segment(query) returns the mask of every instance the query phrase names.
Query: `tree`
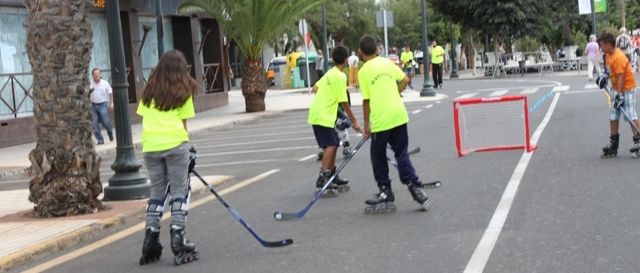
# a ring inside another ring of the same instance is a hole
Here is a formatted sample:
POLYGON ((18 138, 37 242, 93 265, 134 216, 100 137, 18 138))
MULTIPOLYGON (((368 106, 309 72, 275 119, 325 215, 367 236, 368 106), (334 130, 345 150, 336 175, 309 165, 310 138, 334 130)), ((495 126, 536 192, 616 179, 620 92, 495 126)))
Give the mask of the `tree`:
POLYGON ((53 217, 96 212, 102 205, 97 197, 102 191, 102 185, 99 178, 99 170, 101 159, 95 152, 92 139, 91 105, 88 96, 88 67, 92 46, 92 30, 88 17, 91 2, 86 0, 24 0, 28 11, 27 24, 27 50, 33 73, 33 87, 34 117, 36 122, 37 142, 36 146, 29 154, 34 176, 29 185, 30 192, 29 200, 35 204, 33 215, 37 217, 53 217))
POLYGON ((177 9, 182 14, 193 13, 203 13, 215 18, 223 28, 225 33, 230 39, 234 40, 245 57, 241 86, 243 95, 245 99, 245 106, 246 112, 256 112, 265 110, 265 97, 268 86, 261 58, 264 47, 273 41, 289 27, 303 17, 304 12, 323 2, 323 0, 184 0, 177 9))

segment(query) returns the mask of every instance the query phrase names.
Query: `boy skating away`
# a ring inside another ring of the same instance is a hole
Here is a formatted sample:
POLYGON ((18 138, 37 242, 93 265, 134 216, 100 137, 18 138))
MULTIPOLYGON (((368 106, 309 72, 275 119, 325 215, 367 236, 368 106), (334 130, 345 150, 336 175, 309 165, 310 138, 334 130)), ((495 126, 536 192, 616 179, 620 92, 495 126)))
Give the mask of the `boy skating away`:
POLYGON ((395 199, 391 187, 386 149, 389 144, 394 152, 401 182, 407 186, 414 200, 421 204, 424 210, 428 210, 431 205, 425 192, 422 183, 416 174, 409 157, 407 149, 408 145, 408 137, 407 124, 409 120, 407 111, 399 93, 405 88, 409 80, 402 70, 388 59, 377 57, 376 39, 366 34, 359 41, 359 53, 365 63, 361 68, 358 75, 363 100, 364 120, 364 133, 366 138, 371 137, 371 161, 375 179, 379 188, 379 192, 374 199, 366 200, 365 214, 391 212, 395 210, 393 203, 395 199))
MULTIPOLYGON (((619 143, 619 121, 622 109, 626 112, 629 117, 636 127, 640 127, 635 107, 636 101, 635 95, 636 85, 635 79, 629 61, 621 50, 616 47, 616 39, 614 35, 610 33, 605 32, 600 34, 597 40, 602 50, 605 54, 606 65, 610 74, 611 84, 615 96, 612 100, 612 105, 609 116, 610 124, 610 143, 603 148, 603 157, 607 158, 616 156, 619 143)), ((633 137, 633 145, 630 152, 636 155, 640 149, 640 134, 632 125, 633 137)))
MULTIPOLYGON (((316 189, 321 189, 330 178, 335 174, 336 168, 335 164, 337 148, 339 144, 339 138, 335 128, 338 105, 340 104, 346 113, 353 122, 352 128, 357 131, 361 130, 348 104, 347 96, 345 91, 347 86, 347 79, 342 70, 346 63, 349 52, 347 47, 339 46, 332 50, 332 57, 336 65, 325 73, 325 75, 314 85, 313 90, 316 94, 313 99, 309 110, 308 123, 312 125, 315 137, 319 147, 323 149, 323 153, 320 172, 316 184, 316 189)), ((323 197, 329 197, 336 196, 338 191, 345 191, 349 189, 348 180, 342 179, 336 175, 332 183, 325 191, 321 193, 323 197)))

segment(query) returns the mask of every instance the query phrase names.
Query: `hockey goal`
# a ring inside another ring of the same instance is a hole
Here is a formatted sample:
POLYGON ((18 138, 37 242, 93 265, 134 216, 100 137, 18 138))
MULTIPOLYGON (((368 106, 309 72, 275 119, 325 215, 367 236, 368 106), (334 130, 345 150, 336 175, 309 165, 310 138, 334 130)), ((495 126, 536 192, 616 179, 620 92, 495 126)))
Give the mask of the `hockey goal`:
POLYGON ((453 101, 455 131, 457 152, 459 157, 478 151, 491 151, 517 149, 525 149, 528 153, 535 149, 530 142, 529 117, 526 96, 502 96, 504 97, 480 98, 471 98, 457 99, 453 101))

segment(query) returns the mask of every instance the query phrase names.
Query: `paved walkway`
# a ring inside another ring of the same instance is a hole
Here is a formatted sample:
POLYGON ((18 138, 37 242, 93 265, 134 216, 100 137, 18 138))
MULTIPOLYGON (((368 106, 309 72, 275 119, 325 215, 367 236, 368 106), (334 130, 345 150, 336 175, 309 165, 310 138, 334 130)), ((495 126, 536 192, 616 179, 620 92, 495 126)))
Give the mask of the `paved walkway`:
MULTIPOLYGON (((114 202, 102 202, 107 209, 96 214, 43 220, 30 218, 28 214, 34 205, 28 201, 28 188, 19 190, 0 191, 0 200, 12 206, 0 206, 0 272, 28 260, 39 253, 56 250, 75 243, 107 227, 123 223, 127 218, 144 213, 146 200, 141 200, 114 202)), ((239 90, 229 91, 229 105, 196 114, 196 118, 189 120, 189 132, 193 134, 214 128, 222 128, 271 116, 288 110, 307 109, 313 97, 304 89, 295 90, 268 90, 266 98, 266 111, 258 113, 244 113, 244 98, 239 90)), ((28 154, 35 146, 34 142, 0 149, 0 178, 23 173, 30 165, 28 154)), ((403 93, 404 101, 430 101, 442 99, 446 96, 439 94, 434 97, 420 97, 419 91, 408 90, 403 93)), ((115 151, 116 142, 95 146, 96 151, 101 154, 115 151)), ((135 146, 140 144, 141 124, 133 124, 131 130, 135 146)), ((228 176, 209 176, 204 178, 213 184, 218 184, 233 178, 228 176)), ((361 93, 352 93, 351 98, 354 105, 362 105, 361 93)), ((205 188, 199 183, 193 183, 194 192, 202 192, 205 188)))

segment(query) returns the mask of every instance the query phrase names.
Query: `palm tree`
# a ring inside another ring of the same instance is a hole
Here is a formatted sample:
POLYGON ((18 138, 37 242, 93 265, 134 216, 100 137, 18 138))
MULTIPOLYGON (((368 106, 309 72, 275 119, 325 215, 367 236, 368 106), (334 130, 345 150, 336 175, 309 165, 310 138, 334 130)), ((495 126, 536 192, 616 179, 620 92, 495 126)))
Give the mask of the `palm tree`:
POLYGON ((204 13, 216 19, 223 28, 225 33, 230 39, 234 40, 245 57, 241 86, 245 102, 246 112, 256 112, 265 110, 265 96, 268 86, 264 73, 262 62, 262 54, 263 48, 274 40, 293 24, 303 17, 304 12, 325 1, 323 0, 184 0, 178 8, 179 13, 204 13))
POLYGON ((102 205, 97 196, 103 191, 99 176, 100 157, 95 152, 92 140, 92 127, 90 105, 88 94, 88 68, 92 47, 92 31, 88 17, 91 1, 85 0, 24 0, 28 11, 27 24, 27 50, 33 73, 33 85, 34 117, 36 122, 37 142, 36 146, 29 154, 34 176, 30 182, 30 191, 29 200, 35 204, 33 213, 34 217, 53 217, 96 212, 102 205))

